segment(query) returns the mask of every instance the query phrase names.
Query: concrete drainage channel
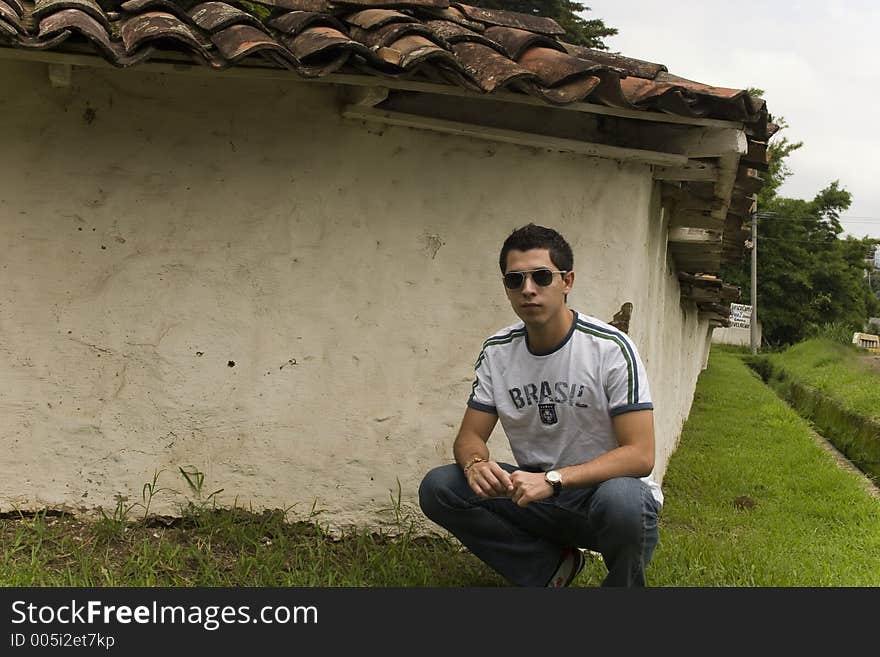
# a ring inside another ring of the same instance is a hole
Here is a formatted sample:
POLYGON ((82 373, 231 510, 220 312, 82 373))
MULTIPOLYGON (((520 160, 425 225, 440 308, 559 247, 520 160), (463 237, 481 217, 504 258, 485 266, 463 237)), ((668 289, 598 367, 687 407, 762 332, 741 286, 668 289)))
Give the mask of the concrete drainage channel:
POLYGON ((785 371, 773 365, 768 357, 752 356, 744 360, 762 379, 770 387, 800 415, 812 423, 816 430, 814 437, 835 459, 842 466, 862 474, 866 482, 866 487, 873 496, 880 499, 880 423, 845 409, 834 399, 810 387, 791 379, 785 371))

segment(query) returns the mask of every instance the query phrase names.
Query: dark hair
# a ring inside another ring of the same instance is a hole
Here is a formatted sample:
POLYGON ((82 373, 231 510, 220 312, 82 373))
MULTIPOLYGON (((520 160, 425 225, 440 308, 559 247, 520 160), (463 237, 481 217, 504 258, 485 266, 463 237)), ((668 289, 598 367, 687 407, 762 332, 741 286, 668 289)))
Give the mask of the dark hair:
POLYGON ((560 233, 552 229, 530 223, 513 231, 506 239, 500 252, 499 263, 502 275, 506 269, 506 259, 509 251, 514 250, 525 251, 535 249, 548 249, 551 261, 560 271, 573 271, 573 256, 571 247, 560 233))

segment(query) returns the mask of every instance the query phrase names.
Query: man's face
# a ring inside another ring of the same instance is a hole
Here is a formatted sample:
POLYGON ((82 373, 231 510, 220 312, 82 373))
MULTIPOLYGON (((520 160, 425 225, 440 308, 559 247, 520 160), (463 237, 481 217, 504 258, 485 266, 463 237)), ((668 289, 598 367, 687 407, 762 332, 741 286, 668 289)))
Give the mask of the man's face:
MULTIPOLYGON (((566 275, 554 274, 549 286, 540 286, 534 280, 532 275, 526 276, 521 287, 517 289, 504 288, 514 311, 527 326, 541 326, 562 313, 566 307, 565 295, 569 293, 573 285, 574 273, 569 271, 566 275)), ((520 271, 527 271, 544 268, 555 272, 559 268, 552 262, 548 249, 532 249, 526 251, 512 250, 508 252, 505 273, 520 271)))

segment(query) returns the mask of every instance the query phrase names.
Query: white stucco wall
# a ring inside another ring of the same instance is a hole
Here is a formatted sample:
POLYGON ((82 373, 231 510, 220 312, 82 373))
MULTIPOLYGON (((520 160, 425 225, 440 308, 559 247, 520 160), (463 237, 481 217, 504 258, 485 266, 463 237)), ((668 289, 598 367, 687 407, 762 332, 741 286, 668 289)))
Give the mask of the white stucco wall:
MULTIPOLYGON (((736 327, 731 326, 726 328, 722 327, 715 328, 712 332, 712 343, 726 344, 738 346, 751 346, 751 330, 746 328, 736 327)), ((761 324, 759 321, 757 335, 757 345, 761 344, 762 328, 761 324)))
MULTIPOLYGON (((400 486, 404 507, 415 505, 419 479, 428 468, 451 459, 451 444, 470 389, 473 362, 485 337, 516 320, 503 295, 496 263, 499 246, 511 229, 530 221, 559 227, 574 246, 577 277, 570 305, 607 321, 625 300, 635 304, 631 332, 647 364, 657 409, 658 468, 661 479, 692 397, 694 382, 705 359, 707 325, 697 321, 695 307, 680 304, 675 274, 666 258, 665 224, 648 167, 477 141, 409 129, 368 126, 339 119, 335 90, 325 85, 76 68, 69 90, 50 87, 46 65, 0 60, 4 125, 0 177, 0 442, 0 509, 58 507, 84 511, 112 508, 120 497, 139 502, 143 485, 162 469, 159 484, 187 492, 177 467, 194 467, 205 474, 204 493, 222 488, 218 502, 263 508, 292 507, 292 517, 306 517, 314 504, 330 527, 392 521, 391 500, 400 486)), ((184 497, 164 492, 153 501, 154 511, 173 511, 184 497)), ((501 433, 489 445, 503 453, 501 433)))

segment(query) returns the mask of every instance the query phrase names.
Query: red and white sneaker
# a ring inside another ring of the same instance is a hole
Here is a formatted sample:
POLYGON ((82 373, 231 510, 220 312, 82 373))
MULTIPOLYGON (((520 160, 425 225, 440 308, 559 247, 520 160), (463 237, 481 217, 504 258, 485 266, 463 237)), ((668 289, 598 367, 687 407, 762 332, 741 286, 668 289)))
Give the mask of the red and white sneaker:
POLYGON ((585 559, 582 551, 578 548, 566 548, 561 558, 560 563, 556 571, 546 586, 549 588, 558 588, 569 587, 579 573, 583 570, 585 563, 585 559))

